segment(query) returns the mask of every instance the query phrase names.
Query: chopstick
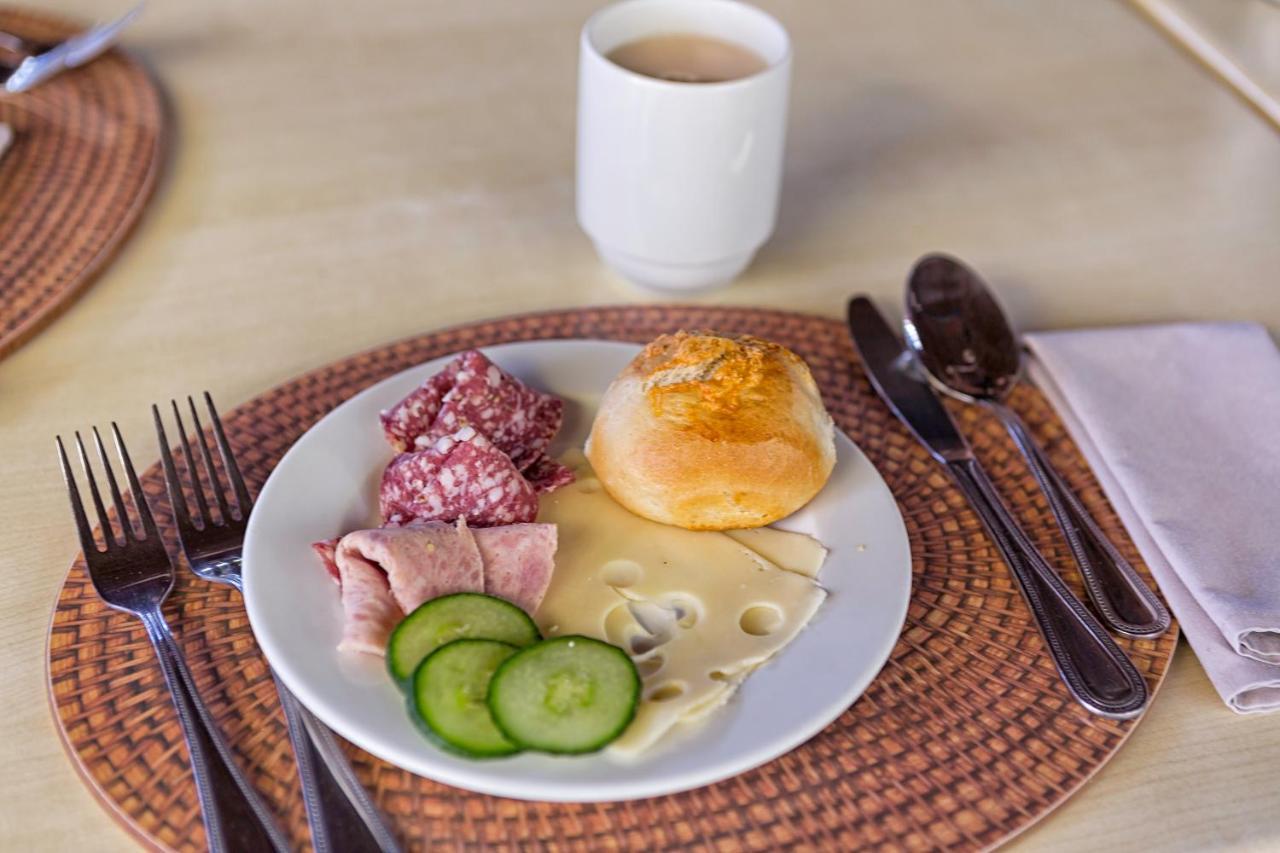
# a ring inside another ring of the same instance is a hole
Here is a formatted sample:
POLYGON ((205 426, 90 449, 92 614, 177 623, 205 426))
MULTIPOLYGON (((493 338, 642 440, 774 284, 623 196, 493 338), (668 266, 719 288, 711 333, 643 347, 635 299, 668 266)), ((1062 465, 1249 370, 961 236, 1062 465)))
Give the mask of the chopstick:
POLYGON ((1130 4, 1174 44, 1194 59, 1229 88, 1245 103, 1276 129, 1280 131, 1280 102, 1233 60, 1176 10, 1163 0, 1129 0, 1130 4))

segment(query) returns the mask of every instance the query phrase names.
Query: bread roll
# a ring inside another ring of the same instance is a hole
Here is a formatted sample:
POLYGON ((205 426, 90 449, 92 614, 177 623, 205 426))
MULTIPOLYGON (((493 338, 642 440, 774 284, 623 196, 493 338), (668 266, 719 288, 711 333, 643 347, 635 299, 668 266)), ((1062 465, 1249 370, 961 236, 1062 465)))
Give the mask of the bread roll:
POLYGON ((835 465, 834 427, 806 364, 787 348, 755 337, 681 332, 656 339, 622 371, 606 391, 585 450, 601 482, 612 497, 633 512, 651 520, 695 530, 741 529, 764 526, 799 509, 821 490, 835 465))

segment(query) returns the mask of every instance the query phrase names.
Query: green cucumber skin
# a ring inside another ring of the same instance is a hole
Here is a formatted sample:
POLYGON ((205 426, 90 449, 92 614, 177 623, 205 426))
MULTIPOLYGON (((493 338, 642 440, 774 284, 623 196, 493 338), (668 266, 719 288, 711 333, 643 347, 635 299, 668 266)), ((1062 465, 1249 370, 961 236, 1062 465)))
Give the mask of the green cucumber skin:
POLYGON ((624 732, 634 719, 639 706, 642 682, 634 663, 622 649, 600 640, 580 635, 569 635, 547 640, 522 649, 501 663, 490 679, 487 700, 495 726, 511 741, 524 749, 562 755, 576 755, 592 753, 601 750, 624 732), (607 650, 629 671, 630 698, 626 703, 626 709, 612 728, 575 747, 556 746, 550 747, 545 743, 536 743, 514 731, 513 720, 505 720, 499 702, 495 702, 495 687, 499 687, 504 672, 511 672, 518 666, 527 665, 532 658, 552 646, 570 646, 578 643, 584 647, 607 650))
MULTIPOLYGON (((429 711, 421 695, 419 680, 427 677, 429 661, 448 649, 450 654, 478 644, 505 646, 515 653, 519 648, 509 643, 477 638, 462 638, 442 645, 425 658, 415 671, 412 681, 413 688, 408 700, 411 716, 428 739, 445 750, 464 757, 476 759, 487 759, 505 757, 521 752, 520 747, 513 742, 490 749, 483 749, 456 741, 445 731, 438 721, 433 725, 429 711)), ((499 734, 504 734, 497 728, 499 734)))
POLYGON ((441 611, 447 616, 449 608, 460 605, 473 608, 478 606, 502 614, 502 618, 510 620, 509 625, 513 630, 502 632, 504 636, 483 636, 477 633, 461 634, 450 639, 472 638, 497 640, 519 646, 535 643, 541 639, 541 635, 531 617, 522 610, 504 599, 479 593, 466 592, 451 594, 428 600, 403 619, 392 632, 387 642, 386 665, 393 681, 407 692, 411 690, 414 673, 424 658, 445 644, 429 649, 410 666, 398 666, 400 648, 413 640, 412 633, 422 624, 441 611), (528 630, 515 630, 516 625, 528 630))

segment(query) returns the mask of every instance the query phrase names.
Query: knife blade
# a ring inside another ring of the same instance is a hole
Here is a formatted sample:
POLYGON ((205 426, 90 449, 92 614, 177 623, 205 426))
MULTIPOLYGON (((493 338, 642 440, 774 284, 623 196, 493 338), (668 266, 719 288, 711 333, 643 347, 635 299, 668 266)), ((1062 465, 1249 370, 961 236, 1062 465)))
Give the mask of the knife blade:
POLYGON ((972 452, 947 411, 930 385, 913 373, 914 357, 901 341, 880 312, 868 298, 860 296, 850 299, 848 306, 848 324, 854 344, 872 383, 881 398, 937 460, 944 463, 972 458, 972 452))

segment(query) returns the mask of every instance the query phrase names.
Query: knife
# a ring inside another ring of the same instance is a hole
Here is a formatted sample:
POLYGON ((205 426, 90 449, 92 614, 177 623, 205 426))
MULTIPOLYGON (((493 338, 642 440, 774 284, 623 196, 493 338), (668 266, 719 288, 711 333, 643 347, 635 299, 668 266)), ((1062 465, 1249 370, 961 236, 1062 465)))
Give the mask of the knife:
POLYGON ((935 459, 945 467, 973 507, 1015 579, 1060 676, 1073 697, 1092 714, 1123 720, 1141 714, 1149 699, 1144 679, 1102 626, 1054 572, 1005 507, 991 481, 932 388, 917 374, 912 356, 871 301, 862 295, 849 300, 847 321, 856 348, 875 391, 935 459))
POLYGON ((4 89, 11 94, 25 92, 65 70, 83 65, 103 53, 113 45, 121 32, 139 16, 145 5, 145 0, 111 23, 96 26, 85 32, 71 37, 41 53, 26 57, 4 81, 4 89))

